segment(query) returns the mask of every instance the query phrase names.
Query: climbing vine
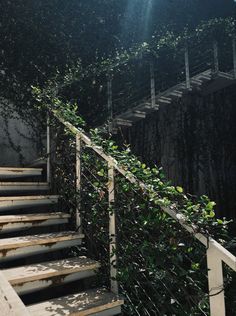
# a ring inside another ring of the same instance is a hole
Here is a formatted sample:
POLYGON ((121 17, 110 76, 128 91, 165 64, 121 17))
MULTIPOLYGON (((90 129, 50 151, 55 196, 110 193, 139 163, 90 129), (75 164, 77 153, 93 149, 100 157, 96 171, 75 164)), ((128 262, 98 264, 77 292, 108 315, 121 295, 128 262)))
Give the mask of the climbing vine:
MULTIPOLYGON (((217 218, 214 209, 215 203, 206 196, 194 197, 184 192, 183 188, 174 186, 166 180, 161 168, 147 166, 132 154, 128 145, 125 150, 120 150, 110 136, 101 135, 98 129, 90 130, 89 134, 94 145, 102 148, 106 154, 110 155, 129 173, 133 174, 137 180, 145 184, 145 187, 130 183, 122 176, 116 174, 115 193, 115 204, 109 209, 107 192, 108 172, 106 163, 88 146, 83 146, 81 158, 82 168, 81 190, 79 197, 75 192, 75 137, 53 118, 52 122, 55 132, 54 170, 58 193, 64 197, 63 202, 73 213, 79 200, 84 231, 86 236, 86 247, 90 255, 102 263, 102 274, 98 276, 105 286, 109 286, 109 236, 108 232, 109 220, 109 213, 115 212, 117 221, 117 256, 118 278, 121 293, 125 298, 124 313, 128 315, 209 315, 206 255, 206 249, 189 233, 183 229, 179 222, 173 219, 163 211, 163 207, 168 207, 175 211, 179 221, 183 221, 194 229, 195 233, 201 232, 207 237, 213 237, 226 247, 234 245, 228 234, 228 225, 231 221, 217 218)), ((44 99, 41 89, 34 88, 38 106, 54 111, 66 121, 70 121, 82 130, 83 120, 76 114, 77 109, 74 105, 54 97, 50 100, 49 95, 44 99)), ((231 290, 232 276, 228 268, 225 272, 225 288, 231 290)), ((229 308, 234 309, 234 302, 229 308)))

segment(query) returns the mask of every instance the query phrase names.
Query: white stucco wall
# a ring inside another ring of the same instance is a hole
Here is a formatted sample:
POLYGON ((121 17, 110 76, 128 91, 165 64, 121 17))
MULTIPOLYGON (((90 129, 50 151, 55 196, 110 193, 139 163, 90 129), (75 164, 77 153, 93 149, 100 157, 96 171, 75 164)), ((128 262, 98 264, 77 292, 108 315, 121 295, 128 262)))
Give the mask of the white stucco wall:
MULTIPOLYGON (((0 112, 0 166, 20 166, 34 160, 35 159, 39 158, 40 153, 37 152, 37 147, 35 139, 33 139, 32 128, 31 126, 27 126, 26 122, 24 122, 14 111, 13 118, 3 118, 2 111, 4 111, 4 108, 1 103, 2 110, 0 112)), ((7 108, 13 108, 8 102, 7 108)), ((6 108, 6 101, 4 105, 6 108)))

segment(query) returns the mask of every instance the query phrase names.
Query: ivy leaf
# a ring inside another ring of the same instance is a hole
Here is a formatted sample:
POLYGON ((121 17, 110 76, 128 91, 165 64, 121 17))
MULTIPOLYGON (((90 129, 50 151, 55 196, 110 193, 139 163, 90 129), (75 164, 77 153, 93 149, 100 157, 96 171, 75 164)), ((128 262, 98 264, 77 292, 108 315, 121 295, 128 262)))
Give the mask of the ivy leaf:
POLYGON ((216 204, 215 202, 211 201, 206 205, 206 210, 211 211, 212 211, 214 207, 216 204))
POLYGON ((179 193, 183 193, 183 188, 179 186, 177 186, 176 189, 179 193))

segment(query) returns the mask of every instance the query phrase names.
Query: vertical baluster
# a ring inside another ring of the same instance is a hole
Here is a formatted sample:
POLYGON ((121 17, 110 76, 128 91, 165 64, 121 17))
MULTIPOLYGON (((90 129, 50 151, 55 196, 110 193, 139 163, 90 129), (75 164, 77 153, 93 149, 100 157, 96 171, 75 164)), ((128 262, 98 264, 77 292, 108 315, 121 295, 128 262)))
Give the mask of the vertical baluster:
POLYGON ((215 41, 213 42, 213 46, 214 62, 214 73, 216 73, 216 75, 219 71, 219 60, 218 56, 219 58, 218 53, 218 45, 217 41, 215 41))
POLYGON ((232 41, 233 49, 233 63, 234 77, 236 80, 236 37, 234 36, 232 41))
POLYGON ((81 138, 79 134, 77 134, 76 137, 76 198, 77 196, 76 201, 77 205, 76 210, 76 229, 80 232, 78 233, 82 233, 82 229, 81 224, 82 224, 80 210, 81 205, 80 204, 80 199, 81 181, 81 138))
POLYGON ((118 294, 118 284, 116 280, 115 280, 117 276, 117 270, 116 266, 117 262, 116 247, 116 220, 115 213, 113 207, 115 199, 115 172, 114 168, 112 164, 108 163, 108 191, 109 207, 112 211, 113 212, 109 214, 109 236, 110 244, 109 248, 110 252, 110 269, 111 287, 111 291, 116 294, 118 294))
POLYGON ((186 88, 189 89, 191 88, 190 79, 190 71, 189 58, 189 54, 188 47, 186 44, 185 51, 185 65, 186 81, 186 88))
POLYGON ((226 315, 225 308, 225 302, 224 293, 223 286, 224 288, 223 275, 223 271, 222 262, 218 255, 217 251, 214 248, 210 243, 209 247, 207 251, 207 255, 208 277, 209 291, 210 299, 209 297, 210 303, 210 315, 213 316, 224 316, 226 315))
POLYGON ((50 133, 50 121, 49 112, 47 115, 47 182, 50 183, 51 181, 51 153, 50 146, 51 148, 50 133))
POLYGON ((151 91, 151 103, 152 107, 155 107, 156 103, 156 99, 155 82, 154 65, 153 59, 150 63, 150 75, 151 91))
POLYGON ((112 126, 113 112, 112 95, 112 76, 109 72, 108 76, 107 87, 107 93, 108 101, 107 105, 108 109, 108 120, 109 128, 109 132, 112 132, 112 126))

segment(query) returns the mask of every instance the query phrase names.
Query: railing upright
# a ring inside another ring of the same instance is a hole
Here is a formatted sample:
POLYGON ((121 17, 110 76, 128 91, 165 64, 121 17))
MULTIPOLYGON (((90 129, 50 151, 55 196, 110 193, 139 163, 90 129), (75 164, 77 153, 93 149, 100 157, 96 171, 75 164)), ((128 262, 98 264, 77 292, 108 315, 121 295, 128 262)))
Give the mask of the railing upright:
POLYGON ((186 82, 186 88, 189 90, 191 88, 190 77, 190 72, 189 57, 189 52, 188 47, 186 44, 185 51, 185 66, 186 82))
POLYGON ((115 170, 114 165, 108 162, 108 189, 109 211, 109 240, 110 244, 109 248, 110 260, 110 269, 111 287, 111 291, 116 294, 118 294, 118 282, 116 281, 117 273, 117 269, 116 264, 117 266, 116 243, 116 215, 114 210, 113 207, 115 200, 115 170))
POLYGON ((226 316, 225 301, 224 291, 223 270, 222 261, 217 252, 215 248, 216 247, 211 246, 211 242, 208 249, 207 250, 207 255, 208 277, 209 294, 210 310, 210 315, 213 316, 226 316))
POLYGON ((153 59, 150 63, 150 76, 151 92, 151 106, 154 108, 156 104, 156 97, 155 80, 154 68, 154 64, 153 59))
POLYGON ((219 71, 219 58, 218 49, 218 45, 217 41, 214 41, 213 43, 213 47, 214 63, 214 72, 216 75, 219 71))
POLYGON ((76 134, 76 219, 75 217, 76 225, 76 229, 80 232, 78 233, 82 233, 82 223, 80 211, 80 200, 81 182, 81 138, 80 134, 76 134))
POLYGON ((108 113, 108 117, 109 131, 111 131, 112 127, 113 111, 112 88, 112 76, 110 72, 107 77, 108 78, 107 81, 107 103, 108 113))
POLYGON ((46 143, 47 149, 46 147, 47 153, 47 182, 50 183, 51 181, 51 156, 50 158, 51 153, 50 146, 51 148, 50 133, 50 117, 48 112, 47 117, 47 132, 46 130, 47 135, 47 139, 46 143))

